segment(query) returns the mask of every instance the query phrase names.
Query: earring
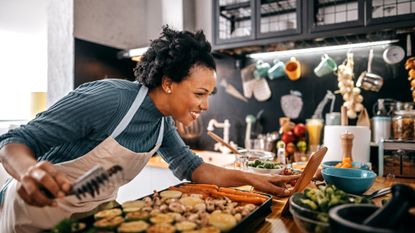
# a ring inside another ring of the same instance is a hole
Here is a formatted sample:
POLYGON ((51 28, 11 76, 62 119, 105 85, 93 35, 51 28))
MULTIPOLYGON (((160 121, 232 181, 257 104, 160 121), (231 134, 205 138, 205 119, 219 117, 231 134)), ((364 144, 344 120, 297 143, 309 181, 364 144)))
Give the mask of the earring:
POLYGON ((168 88, 167 93, 170 94, 171 92, 170 88, 169 90, 168 88))

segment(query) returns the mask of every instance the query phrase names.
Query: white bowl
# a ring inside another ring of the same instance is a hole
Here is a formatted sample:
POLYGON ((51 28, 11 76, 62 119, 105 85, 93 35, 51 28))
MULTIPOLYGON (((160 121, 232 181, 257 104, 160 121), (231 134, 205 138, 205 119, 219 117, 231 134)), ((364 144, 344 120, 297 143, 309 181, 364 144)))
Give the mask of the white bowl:
POLYGON ((277 169, 273 169, 259 168, 248 166, 248 170, 252 172, 266 174, 280 174, 282 170, 284 170, 285 167, 282 167, 277 169))

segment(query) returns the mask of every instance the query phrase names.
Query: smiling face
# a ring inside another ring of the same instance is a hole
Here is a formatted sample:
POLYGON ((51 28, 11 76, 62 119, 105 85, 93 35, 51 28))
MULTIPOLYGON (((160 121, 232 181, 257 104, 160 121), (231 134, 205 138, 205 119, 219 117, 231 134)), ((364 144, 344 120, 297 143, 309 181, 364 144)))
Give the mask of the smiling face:
POLYGON ((176 82, 168 81, 165 87, 168 89, 169 114, 175 119, 185 125, 189 125, 198 118, 201 112, 208 110, 208 97, 214 92, 216 84, 216 72, 213 70, 201 65, 196 65, 191 68, 188 76, 180 82, 176 82))

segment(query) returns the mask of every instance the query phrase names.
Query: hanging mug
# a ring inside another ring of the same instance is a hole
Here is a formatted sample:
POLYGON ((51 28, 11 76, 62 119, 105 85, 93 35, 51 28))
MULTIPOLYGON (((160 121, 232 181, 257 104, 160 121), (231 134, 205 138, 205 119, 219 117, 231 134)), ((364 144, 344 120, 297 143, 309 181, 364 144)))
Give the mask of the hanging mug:
POLYGON ((285 67, 284 63, 280 61, 277 59, 276 58, 273 62, 274 64, 268 71, 268 77, 271 81, 272 80, 276 78, 282 77, 286 74, 285 73, 284 67, 285 67))
POLYGON ((262 77, 266 77, 270 68, 270 64, 261 60, 258 60, 256 63, 256 70, 254 72, 254 76, 256 79, 260 79, 262 77))
POLYGON ((322 77, 328 74, 335 72, 337 69, 337 65, 335 61, 326 54, 325 54, 321 57, 321 61, 318 66, 314 69, 314 73, 319 77, 322 77))
POLYGON ((298 80, 301 76, 301 66, 299 62, 295 57, 291 57, 289 61, 285 64, 285 71, 289 79, 293 81, 298 80))

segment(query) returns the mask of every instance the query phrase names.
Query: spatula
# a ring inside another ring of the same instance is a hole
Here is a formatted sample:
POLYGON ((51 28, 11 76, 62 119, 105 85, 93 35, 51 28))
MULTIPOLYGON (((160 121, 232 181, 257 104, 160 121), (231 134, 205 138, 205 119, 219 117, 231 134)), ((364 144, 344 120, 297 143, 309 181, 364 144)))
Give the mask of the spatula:
MULTIPOLYGON (((292 193, 299 192, 303 191, 309 184, 317 170, 323 159, 327 151, 327 147, 322 147, 322 148, 313 154, 307 163, 305 167, 292 192, 292 193)), ((289 202, 287 201, 281 213, 282 216, 287 215, 287 213, 289 213, 288 209, 289 205, 289 202)))
POLYGON ((220 143, 228 148, 235 154, 241 155, 239 154, 241 153, 232 146, 228 143, 226 142, 220 137, 214 133, 210 131, 207 132, 207 133, 211 138, 220 143))

